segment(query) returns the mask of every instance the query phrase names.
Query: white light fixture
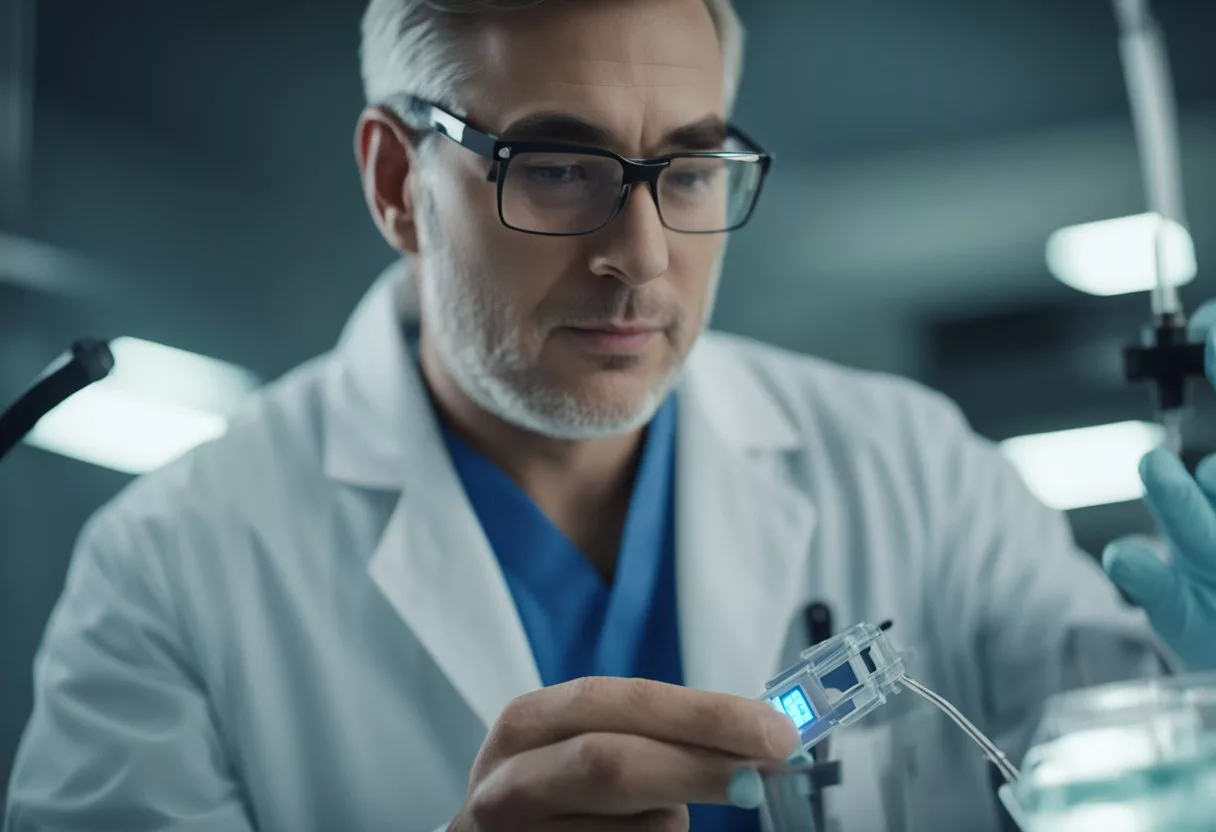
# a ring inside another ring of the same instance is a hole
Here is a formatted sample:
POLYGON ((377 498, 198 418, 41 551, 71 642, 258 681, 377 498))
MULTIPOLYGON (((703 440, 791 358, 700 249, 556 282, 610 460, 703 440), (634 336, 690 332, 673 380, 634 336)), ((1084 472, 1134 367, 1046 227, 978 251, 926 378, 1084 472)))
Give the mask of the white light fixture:
POLYGON ((1062 510, 1135 500, 1142 496, 1143 488, 1138 472, 1139 462, 1146 453, 1162 444, 1165 437, 1164 428, 1153 423, 1130 421, 1013 438, 1000 443, 1000 450, 1016 467, 1030 490, 1046 505, 1062 510))
POLYGON ((1155 212, 1066 227, 1055 232, 1047 240, 1046 257, 1048 266, 1053 275, 1068 286, 1093 295, 1106 296, 1152 290, 1156 280, 1156 238, 1159 227, 1162 235, 1163 270, 1167 280, 1177 287, 1190 282, 1198 272, 1192 238, 1186 228, 1173 220, 1161 220, 1155 212))
POLYGON ((76 394, 44 417, 25 440, 32 446, 130 474, 141 474, 166 464, 197 445, 223 435, 229 415, 257 385, 257 379, 245 369, 215 359, 139 339, 123 337, 110 342, 116 365, 111 375, 76 394))

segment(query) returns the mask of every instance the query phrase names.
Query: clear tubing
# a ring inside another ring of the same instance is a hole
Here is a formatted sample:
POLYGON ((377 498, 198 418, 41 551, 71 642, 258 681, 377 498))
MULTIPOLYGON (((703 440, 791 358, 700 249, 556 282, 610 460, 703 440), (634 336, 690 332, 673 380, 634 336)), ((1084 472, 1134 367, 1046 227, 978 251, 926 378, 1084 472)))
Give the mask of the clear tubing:
POLYGON ((953 721, 981 748, 985 755, 997 768, 1007 783, 1015 783, 1019 778, 1019 772, 1002 751, 985 735, 977 728, 956 708, 944 698, 909 677, 905 676, 899 682, 940 709, 953 721))
POLYGON ((1183 441, 1183 424, 1185 420, 1185 413, 1179 409, 1161 411, 1158 415, 1161 423, 1165 430, 1164 446, 1176 455, 1181 454, 1183 441))

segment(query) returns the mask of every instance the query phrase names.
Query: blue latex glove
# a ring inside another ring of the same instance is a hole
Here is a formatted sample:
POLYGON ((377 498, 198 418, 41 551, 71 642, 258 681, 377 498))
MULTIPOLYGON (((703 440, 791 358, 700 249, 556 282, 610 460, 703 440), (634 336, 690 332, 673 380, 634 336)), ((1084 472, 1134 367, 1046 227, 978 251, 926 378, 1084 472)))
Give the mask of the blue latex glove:
MULTIPOLYGON (((1145 486, 1147 502, 1171 548, 1172 563, 1167 564, 1146 545, 1131 538, 1113 541, 1103 553, 1102 564, 1112 579, 1131 599, 1145 610, 1156 631, 1190 670, 1216 669, 1216 454, 1201 461, 1193 479, 1176 456, 1162 448, 1145 455, 1139 470, 1145 486)), ((1206 330, 1206 368, 1209 381, 1216 385, 1216 330, 1209 326, 1216 320, 1216 303, 1209 303, 1197 312, 1192 323, 1192 337, 1197 336, 1196 328, 1206 330)))

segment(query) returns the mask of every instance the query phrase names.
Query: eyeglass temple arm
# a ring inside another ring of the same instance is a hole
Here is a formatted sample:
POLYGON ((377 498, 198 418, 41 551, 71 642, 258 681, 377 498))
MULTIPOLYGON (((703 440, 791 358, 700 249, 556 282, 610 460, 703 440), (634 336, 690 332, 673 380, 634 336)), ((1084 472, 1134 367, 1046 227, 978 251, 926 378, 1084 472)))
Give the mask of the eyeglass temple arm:
POLYGON ((742 141, 752 152, 762 153, 771 160, 772 155, 769 151, 763 150, 761 145, 748 134, 736 125, 732 123, 728 125, 728 134, 742 141))
POLYGON ((384 100, 381 105, 399 117, 407 127, 417 130, 438 132, 484 158, 498 161, 495 155, 497 139, 476 129, 438 105, 407 93, 401 93, 384 100))

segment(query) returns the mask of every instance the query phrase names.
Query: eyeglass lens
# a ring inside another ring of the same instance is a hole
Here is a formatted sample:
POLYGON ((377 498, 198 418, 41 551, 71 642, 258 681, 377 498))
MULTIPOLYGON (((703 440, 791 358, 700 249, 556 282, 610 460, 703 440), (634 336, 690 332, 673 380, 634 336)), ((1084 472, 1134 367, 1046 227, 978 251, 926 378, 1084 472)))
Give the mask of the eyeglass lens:
MULTIPOLYGON (((550 234, 580 234, 600 229, 612 218, 621 197, 624 171, 617 159, 589 154, 537 152, 517 154, 507 166, 502 185, 502 218, 507 225, 521 230, 550 234)), ((660 173, 657 193, 660 216, 665 226, 676 231, 705 233, 732 229, 744 220, 753 202, 763 173, 761 164, 752 160, 703 157, 678 157, 660 173)))

